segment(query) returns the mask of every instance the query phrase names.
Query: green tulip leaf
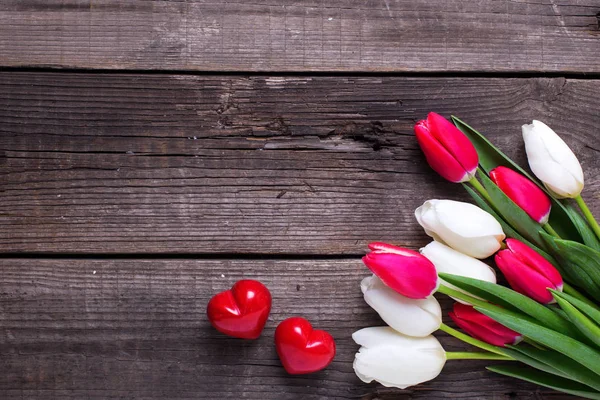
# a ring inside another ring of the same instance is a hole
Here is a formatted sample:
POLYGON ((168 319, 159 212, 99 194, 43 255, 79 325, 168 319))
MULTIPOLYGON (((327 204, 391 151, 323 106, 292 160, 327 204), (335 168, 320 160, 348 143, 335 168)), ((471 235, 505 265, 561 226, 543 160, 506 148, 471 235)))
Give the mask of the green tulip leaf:
POLYGON ((546 188, 536 179, 514 162, 506 155, 491 143, 486 137, 458 118, 453 115, 451 118, 456 127, 466 135, 474 146, 478 153, 479 157, 479 162, 484 171, 489 174, 490 171, 498 166, 504 166, 517 171, 524 175, 533 182, 549 196, 552 203, 551 213, 549 217, 549 222, 561 237, 581 242, 581 238, 575 225, 562 203, 550 195, 546 188))
MULTIPOLYGON (((565 243, 560 244, 557 238, 542 232, 541 235, 546 242, 549 249, 559 261, 562 266, 565 278, 570 282, 584 290, 588 296, 592 296, 595 300, 600 301, 600 285, 597 284, 593 277, 598 271, 589 271, 590 267, 586 264, 586 260, 582 260, 576 253, 565 252, 565 243)), ((597 264, 599 260, 592 260, 592 264, 597 264)), ((578 243, 569 241, 568 243, 578 243)))
POLYGON ((557 239, 553 240, 561 254, 562 257, 578 265, 587 272, 597 285, 600 285, 600 252, 589 247, 583 244, 572 241, 557 239))
POLYGON ((566 205, 565 208, 571 219, 574 223, 582 238, 584 244, 596 250, 600 250, 600 241, 585 219, 578 213, 574 207, 570 205, 566 205))
POLYGON ((506 287, 489 282, 461 276, 443 273, 439 273, 440 278, 449 283, 473 295, 500 306, 507 310, 523 313, 531 317, 546 326, 556 331, 569 335, 577 335, 578 331, 566 320, 556 314, 550 309, 530 298, 506 287))
POLYGON ((562 309, 567 315, 573 324, 575 326, 590 340, 600 348, 600 327, 597 325, 584 314, 566 300, 556 295, 553 291, 553 296, 562 309))
POLYGON ((560 292, 553 290, 551 291, 555 297, 557 296, 566 300, 578 309, 585 314, 599 326, 600 326, 600 310, 597 306, 593 306, 564 292, 560 292))
POLYGON ((557 307, 549 307, 551 310, 562 318, 567 321, 571 321, 570 320, 568 316, 561 308, 557 307))
POLYGON ((529 241, 535 243, 537 247, 545 246, 539 232, 543 230, 541 225, 535 221, 521 208, 515 203, 497 186, 493 182, 487 175, 478 169, 478 175, 484 187, 487 191, 493 202, 493 206, 501 216, 505 220, 517 231, 529 241))
POLYGON ((579 382, 600 391, 600 377, 587 368, 558 352, 551 350, 543 350, 525 346, 509 346, 505 350, 508 355, 518 360, 535 368, 579 382))
POLYGON ((590 399, 600 400, 600 392, 591 390, 586 386, 580 383, 535 369, 512 365, 499 365, 495 366, 487 367, 488 370, 503 375, 519 379, 552 389, 565 393, 590 399))
POLYGON ((594 372, 595 374, 600 375, 600 352, 593 348, 581 342, 563 334, 555 331, 528 319, 523 318, 519 315, 512 315, 494 310, 486 309, 476 306, 475 309, 490 317, 505 326, 525 336, 542 345, 561 353, 570 358, 594 372))
POLYGON ((507 237, 514 238, 524 243, 533 249, 545 258, 557 268, 561 272, 559 265, 555 258, 526 239, 515 230, 502 218, 492 208, 478 193, 466 184, 462 183, 463 187, 474 200, 478 206, 490 214, 499 222, 504 232, 507 237))
POLYGON ((569 375, 557 369, 553 366, 539 360, 524 353, 517 351, 519 349, 524 346, 506 346, 508 347, 502 348, 501 352, 510 357, 527 365, 545 372, 565 378, 572 379, 569 375))

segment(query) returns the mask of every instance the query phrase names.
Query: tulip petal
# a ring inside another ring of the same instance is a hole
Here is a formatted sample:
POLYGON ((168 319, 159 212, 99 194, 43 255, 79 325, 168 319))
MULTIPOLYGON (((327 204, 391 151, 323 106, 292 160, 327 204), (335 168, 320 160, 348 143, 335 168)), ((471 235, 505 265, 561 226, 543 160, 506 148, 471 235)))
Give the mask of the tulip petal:
POLYGON ((444 178, 454 183, 468 181, 471 177, 464 168, 454 157, 432 134, 425 124, 419 123, 414 127, 416 137, 419 144, 425 155, 427 161, 431 168, 444 178))
POLYGON ((377 251, 386 253, 390 253, 397 254, 405 256, 414 256, 419 254, 412 250, 392 245, 387 243, 379 242, 370 242, 368 248, 372 251, 377 251))
POLYGON ((419 223, 428 231, 433 232, 449 246, 463 253, 476 258, 485 258, 496 252, 500 247, 500 243, 505 237, 500 224, 488 213, 473 204, 448 200, 438 200, 434 199, 427 201, 414 212, 419 223))
POLYGON ((542 122, 534 119, 532 122, 534 129, 541 131, 540 135, 546 148, 554 161, 562 166, 577 180, 583 183, 584 178, 581 166, 573 152, 560 136, 557 135, 552 129, 542 122))
POLYGON ((528 246, 518 240, 510 238, 506 240, 506 244, 509 250, 528 266, 544 276, 556 287, 562 285, 563 281, 562 277, 555 267, 543 257, 528 246))
POLYGON ((414 338, 400 334, 388 327, 373 327, 361 329, 352 335, 355 342, 362 346, 356 355, 353 366, 358 378, 367 383, 375 380, 388 387, 397 387, 402 389, 433 379, 439 375, 446 361, 445 351, 433 336, 422 338, 414 338))
POLYGON ((437 273, 433 264, 419 253, 414 251, 376 242, 370 245, 374 248, 387 249, 385 250, 376 250, 369 253, 362 259, 365 265, 388 286, 399 293, 412 299, 423 299, 429 296, 437 290, 438 284, 438 280, 437 273))
POLYGON ((524 263, 514 254, 509 250, 502 250, 496 254, 495 259, 498 266, 513 289, 518 292, 528 296, 539 302, 546 304, 554 302, 553 296, 547 289, 556 289, 553 283, 544 276, 524 263))
POLYGON ((444 147, 462 166, 467 173, 472 177, 479 163, 478 155, 473 145, 467 137, 453 124, 448 120, 435 112, 429 112, 427 119, 428 125, 432 134, 444 147))
POLYGON ((479 260, 455 250, 448 246, 438 242, 433 241, 419 250, 427 258, 435 265, 437 271, 471 278, 496 283, 496 273, 490 266, 479 260))
POLYGON ((548 220, 551 209, 551 203, 548 197, 536 184, 517 172, 503 166, 499 166, 491 171, 489 175, 491 179, 508 197, 528 214, 532 219, 541 224, 545 224, 548 220))
POLYGON ((541 121, 534 120, 531 124, 521 126, 529 164, 532 171, 544 184, 548 189, 559 197, 575 197, 579 195, 584 185, 583 172, 577 158, 568 146, 554 131, 541 121))
POLYGON ((523 338, 520 334, 500 324, 489 317, 477 311, 471 306, 456 303, 453 308, 453 312, 449 312, 450 316, 459 327, 464 330, 472 336, 487 343, 498 346, 503 346, 507 344, 516 344, 523 338))
POLYGON ((378 313, 385 323, 395 330, 403 334, 416 337, 424 337, 429 335, 440 328, 442 320, 442 315, 440 306, 436 299, 432 296, 425 299, 411 299, 403 296, 385 285, 376 275, 362 279, 361 288, 366 302, 378 313))
MULTIPOLYGON (((420 249, 420 252, 434 264, 438 273, 446 273, 496 283, 496 273, 490 266, 477 259, 459 252, 439 242, 433 241, 426 246, 420 249)), ((457 287, 446 282, 445 285, 453 289, 469 294, 457 287)), ((453 298, 460 303, 469 304, 461 300, 453 298)), ((444 282, 441 277, 439 281, 444 282)))

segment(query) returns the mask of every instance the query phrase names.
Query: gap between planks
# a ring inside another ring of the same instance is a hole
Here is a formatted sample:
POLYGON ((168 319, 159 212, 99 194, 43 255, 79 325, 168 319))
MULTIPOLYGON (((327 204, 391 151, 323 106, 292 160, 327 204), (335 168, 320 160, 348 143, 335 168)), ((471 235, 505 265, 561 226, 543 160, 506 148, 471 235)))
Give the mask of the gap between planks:
POLYGON ((558 78, 592 80, 600 79, 600 70, 593 72, 561 71, 552 71, 546 72, 531 70, 509 71, 450 71, 444 70, 430 71, 322 71, 300 70, 296 71, 278 70, 265 71, 237 70, 229 70, 225 69, 217 71, 205 70, 157 69, 109 69, 87 68, 70 68, 26 66, 0 66, 0 72, 18 72, 72 74, 127 75, 177 75, 200 76, 253 76, 262 77, 271 76, 292 77, 296 76, 303 77, 397 77, 446 78, 558 78))
POLYGON ((276 261, 297 260, 355 260, 364 256, 364 253, 348 254, 297 254, 241 253, 159 253, 155 254, 151 253, 60 253, 30 252, 26 253, 12 252, 0 253, 0 259, 37 259, 60 260, 272 260, 276 261))

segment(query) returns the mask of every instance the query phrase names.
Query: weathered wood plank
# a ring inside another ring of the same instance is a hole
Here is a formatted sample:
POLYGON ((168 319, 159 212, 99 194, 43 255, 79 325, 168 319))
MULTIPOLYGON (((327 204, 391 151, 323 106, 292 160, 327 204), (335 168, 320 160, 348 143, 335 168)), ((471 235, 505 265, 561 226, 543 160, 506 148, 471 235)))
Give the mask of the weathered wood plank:
POLYGON ((573 148, 583 164, 587 179, 585 194, 597 216, 600 211, 600 161, 598 143, 600 81, 553 79, 254 77, 222 77, 4 73, 0 77, 0 252, 109 253, 210 253, 361 254, 371 240, 395 241, 417 248, 427 241, 413 217, 413 210, 427 198, 469 199, 459 186, 445 182, 428 168, 413 136, 412 124, 431 110, 460 116, 488 134, 494 142, 525 165, 519 126, 537 117, 556 129, 573 148))
MULTIPOLYGON (((145 399, 238 398, 259 399, 512 399, 567 399, 563 395, 486 372, 484 366, 490 363, 450 361, 436 380, 406 391, 387 389, 375 384, 365 385, 354 376, 352 362, 357 347, 351 339, 351 333, 359 328, 381 324, 379 317, 363 302, 358 283, 367 274, 359 259, 332 260, 34 260, 4 259, 0 271, 0 394, 3 399, 119 399, 126 398, 145 399), (210 297, 242 278, 259 279, 269 287, 273 296, 273 310, 262 337, 252 342, 227 338, 212 329, 205 317, 205 307, 210 297), (305 316, 317 327, 330 331, 336 340, 338 352, 333 364, 323 372, 304 376, 288 376, 280 365, 272 343, 274 329, 281 320, 293 315, 305 316)), ((453 338, 439 335, 446 350, 459 351, 466 348, 453 338)), ((450 302, 444 301, 444 309, 450 308, 450 302)))
POLYGON ((72 0, 50 1, 28 0, 6 0, 0 3, 0 66, 43 66, 77 68, 230 71, 543 71, 600 72, 600 34, 597 16, 600 6, 597 0, 522 1, 496 0, 431 2, 426 0, 316 1, 271 0, 222 2, 206 1, 164 1, 72 0))

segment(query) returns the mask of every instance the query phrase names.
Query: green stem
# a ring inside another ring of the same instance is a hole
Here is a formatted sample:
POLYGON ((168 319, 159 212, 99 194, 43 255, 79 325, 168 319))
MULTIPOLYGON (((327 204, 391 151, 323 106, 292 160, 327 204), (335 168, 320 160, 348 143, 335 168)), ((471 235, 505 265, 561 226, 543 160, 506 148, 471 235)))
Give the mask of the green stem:
POLYGON ((600 239, 600 226, 593 216, 590 210, 585 202, 581 196, 582 195, 578 195, 575 199, 580 209, 598 238, 600 239))
POLYGON ((484 198, 493 208, 493 202, 489 194, 482 184, 478 181, 476 177, 475 176, 468 181, 484 198))
POLYGON ((566 282, 563 282, 563 292, 570 295, 595 308, 596 309, 600 309, 596 304, 578 291, 566 282))
POLYGON ((555 231, 551 225, 547 222, 547 223, 541 226, 551 235, 559 239, 561 239, 560 235, 555 231))
POLYGON ((436 291, 438 292, 469 303, 470 304, 476 306, 482 305, 484 306, 488 304, 486 301, 476 298, 470 295, 465 293, 441 284, 436 291))
POLYGON ((501 355, 484 352, 446 352, 446 360, 462 360, 466 359, 471 360, 496 360, 513 361, 514 359, 501 355))
POLYGON ((439 329, 444 332, 464 342, 497 355, 500 355, 504 357, 508 357, 497 347, 484 342, 473 338, 455 329, 454 329, 443 323, 442 322, 439 329))

